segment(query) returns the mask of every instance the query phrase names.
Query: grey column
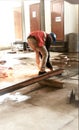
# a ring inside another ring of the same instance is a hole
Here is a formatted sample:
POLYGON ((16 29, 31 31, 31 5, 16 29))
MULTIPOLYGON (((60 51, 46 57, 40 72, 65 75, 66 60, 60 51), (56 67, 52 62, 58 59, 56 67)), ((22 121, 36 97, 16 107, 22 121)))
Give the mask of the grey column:
POLYGON ((22 41, 25 42, 26 40, 26 34, 25 23, 25 19, 24 6, 24 1, 22 1, 22 9, 21 7, 22 11, 22 41))
MULTIPOLYGON (((79 4, 78 6, 78 30, 77 43, 77 52, 79 52, 79 4)), ((78 53, 78 57, 79 59, 79 55, 78 53)), ((78 65, 79 67, 79 64, 78 65)))
POLYGON ((41 30, 45 31, 45 13, 44 4, 44 0, 40 0, 40 13, 41 17, 40 15, 41 23, 41 30))
POLYGON ((79 33, 79 4, 78 6, 78 35, 79 33))

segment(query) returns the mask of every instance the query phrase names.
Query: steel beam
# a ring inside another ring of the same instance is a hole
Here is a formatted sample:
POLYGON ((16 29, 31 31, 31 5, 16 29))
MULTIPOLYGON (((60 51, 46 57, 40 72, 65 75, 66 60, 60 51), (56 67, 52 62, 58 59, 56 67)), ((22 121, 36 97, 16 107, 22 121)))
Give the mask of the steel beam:
POLYGON ((63 69, 56 69, 58 70, 51 71, 39 76, 37 76, 33 78, 23 81, 20 82, 16 84, 14 84, 8 87, 4 88, 0 90, 0 95, 1 95, 11 92, 15 91, 19 89, 21 89, 27 86, 31 85, 40 81, 45 80, 48 78, 53 77, 51 76, 55 76, 59 74, 63 73, 63 69))

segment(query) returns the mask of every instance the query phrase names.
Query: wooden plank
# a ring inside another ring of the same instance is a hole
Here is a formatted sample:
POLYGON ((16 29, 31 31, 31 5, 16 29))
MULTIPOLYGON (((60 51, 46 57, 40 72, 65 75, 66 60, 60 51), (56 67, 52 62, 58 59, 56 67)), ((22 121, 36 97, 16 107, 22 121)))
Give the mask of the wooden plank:
POLYGON ((39 82, 40 85, 52 87, 57 88, 63 88, 63 84, 65 83, 54 79, 45 79, 47 80, 43 80, 39 82))
POLYGON ((42 75, 38 76, 35 77, 24 81, 20 82, 16 84, 14 84, 8 87, 4 88, 0 90, 0 95, 6 94, 7 93, 12 92, 19 89, 23 88, 29 85, 31 85, 35 83, 43 80, 49 78, 53 76, 55 76, 59 74, 63 73, 63 69, 56 69, 58 70, 51 71, 42 75))

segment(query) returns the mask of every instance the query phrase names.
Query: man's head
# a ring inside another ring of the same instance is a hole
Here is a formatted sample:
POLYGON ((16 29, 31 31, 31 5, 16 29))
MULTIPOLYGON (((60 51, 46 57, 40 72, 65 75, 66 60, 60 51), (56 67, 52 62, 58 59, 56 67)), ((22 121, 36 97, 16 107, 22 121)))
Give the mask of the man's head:
POLYGON ((27 41, 28 39, 32 39, 36 40, 35 36, 30 35, 27 37, 27 41))
POLYGON ((37 46, 37 41, 35 37, 36 36, 29 35, 27 38, 27 42, 30 47, 35 51, 37 46))
POLYGON ((52 32, 49 34, 51 36, 53 43, 56 43, 56 34, 52 32))

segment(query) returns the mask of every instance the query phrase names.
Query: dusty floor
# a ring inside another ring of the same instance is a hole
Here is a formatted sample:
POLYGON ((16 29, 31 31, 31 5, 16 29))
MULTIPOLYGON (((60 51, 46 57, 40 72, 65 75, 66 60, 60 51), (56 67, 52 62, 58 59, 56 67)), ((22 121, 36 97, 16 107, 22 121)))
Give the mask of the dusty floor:
MULTIPOLYGON (((78 77, 79 79, 78 72, 78 57, 74 57, 73 61, 72 62, 64 61, 63 59, 62 63, 64 64, 61 64, 60 59, 58 60, 60 54, 59 53, 51 52, 51 61, 53 62, 54 68, 59 67, 64 68, 65 70, 62 76, 56 77, 64 81, 64 84, 62 89, 60 89, 44 85, 43 86, 38 83, 36 83, 27 87, 23 89, 21 89, 15 92, 1 96, 0 97, 0 130, 78 130, 78 105, 77 107, 75 103, 71 103, 70 105, 68 95, 71 90, 77 88, 78 86, 78 77), (56 56, 56 61, 54 60, 55 58, 56 56), (77 61, 73 62, 75 58, 75 60, 77 61)), ((22 60, 20 66, 21 68, 23 66, 21 73, 22 75, 23 73, 23 69, 25 70, 25 66, 33 65, 32 66, 34 71, 34 59, 30 61, 28 60, 27 64, 26 61, 27 60, 22 60)), ((24 58, 26 54, 24 53, 20 55, 15 54, 12 54, 11 58, 15 55, 17 55, 15 59, 19 58, 17 57, 24 58)), ((30 53, 29 56, 30 57, 34 55, 33 53, 30 53)), ((75 56, 72 54, 73 55, 68 55, 71 57, 75 56)), ((15 70, 18 72, 19 72, 19 70, 15 70)), ((0 78, 0 83, 2 82, 0 78)), ((16 67, 17 69, 17 65, 15 65, 16 67)), ((24 73, 25 74, 27 72, 24 72, 24 73)), ((18 77, 22 78, 19 76, 18 76, 18 77)))

